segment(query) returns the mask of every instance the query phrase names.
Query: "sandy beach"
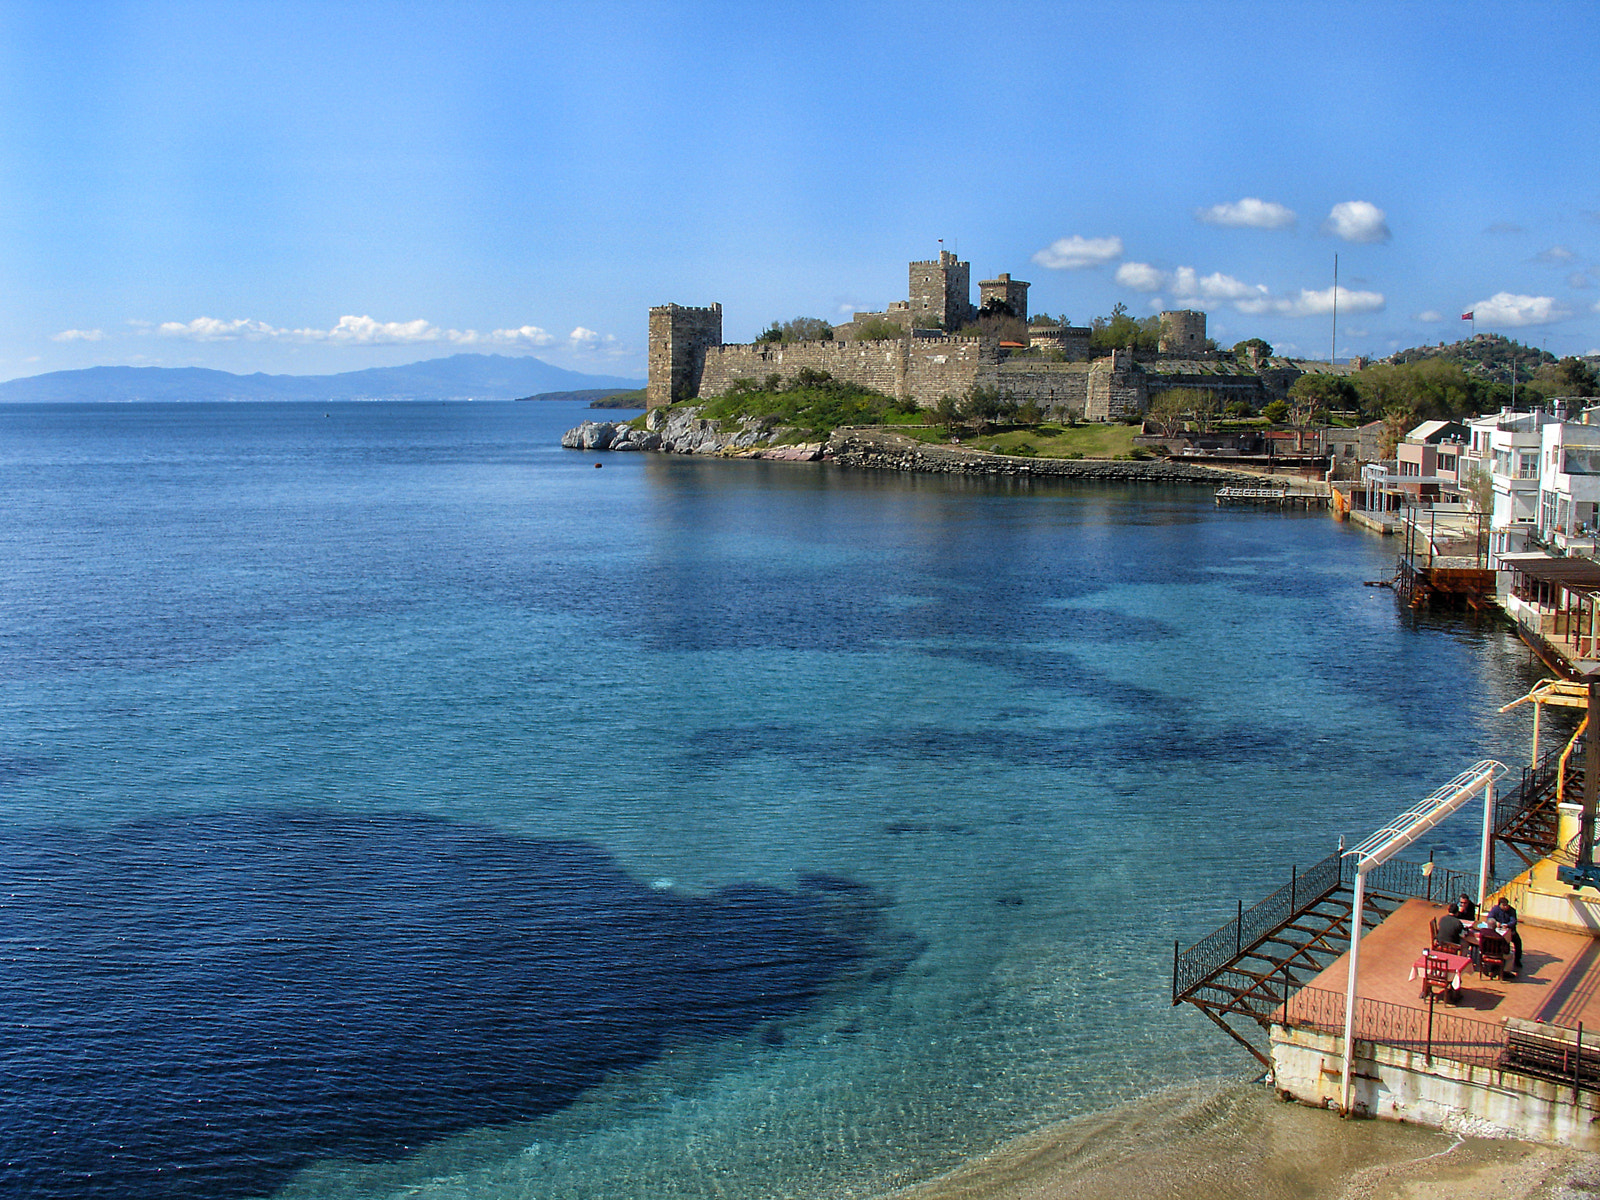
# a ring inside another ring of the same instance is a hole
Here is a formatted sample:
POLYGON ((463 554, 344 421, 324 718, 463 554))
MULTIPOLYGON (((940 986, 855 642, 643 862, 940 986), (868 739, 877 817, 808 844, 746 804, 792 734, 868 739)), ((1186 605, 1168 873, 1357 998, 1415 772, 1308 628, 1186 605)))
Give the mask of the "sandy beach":
POLYGON ((1252 1084, 1198 1084, 1169 1090, 1107 1112, 1082 1117, 1013 1141, 931 1182, 892 1194, 894 1200, 1232 1200, 1509 1200, 1563 1200, 1600 1195, 1600 1156, 1522 1142, 1463 1137, 1422 1127, 1375 1121, 1345 1122, 1331 1113, 1279 1101, 1268 1088, 1252 1084))

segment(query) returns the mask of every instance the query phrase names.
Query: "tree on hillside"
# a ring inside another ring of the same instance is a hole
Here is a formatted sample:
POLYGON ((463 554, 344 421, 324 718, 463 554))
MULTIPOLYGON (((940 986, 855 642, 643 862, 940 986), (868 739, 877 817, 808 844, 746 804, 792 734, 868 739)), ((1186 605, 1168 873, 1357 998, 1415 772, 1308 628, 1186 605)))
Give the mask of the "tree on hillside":
POLYGON ((1146 418, 1155 423, 1164 437, 1176 437, 1184 431, 1189 419, 1194 421, 1198 433, 1208 432, 1216 420, 1219 409, 1218 401, 1212 392, 1192 388, 1171 388, 1158 393, 1152 398, 1146 418))
POLYGON ((1486 389, 1481 381, 1473 379, 1457 364, 1438 358, 1400 364, 1376 364, 1357 373, 1353 378, 1364 412, 1373 418, 1399 407, 1410 410, 1416 419, 1453 419, 1478 412, 1486 389))
POLYGON ((1378 444, 1380 458, 1384 460, 1393 459, 1396 455, 1396 448, 1409 432, 1418 423, 1416 413, 1408 408, 1398 407, 1385 412, 1383 416, 1383 425, 1379 433, 1378 444))
POLYGON ((1001 305, 995 308, 986 307, 978 316, 976 320, 957 331, 957 336, 992 338, 999 341, 1019 343, 1026 347, 1029 343, 1028 325, 1012 314, 1008 306, 1001 305))
POLYGON ((1249 358, 1253 348, 1259 357, 1264 358, 1270 357, 1273 352, 1273 347, 1263 339, 1255 337, 1236 342, 1232 348, 1232 352, 1237 359, 1242 360, 1249 358))
POLYGON ((756 339, 757 343, 781 343, 805 341, 833 341, 833 327, 827 320, 813 317, 798 317, 784 322, 774 321, 756 339))
POLYGON ((1534 372, 1529 388, 1545 396, 1567 396, 1590 397, 1600 393, 1594 369, 1578 358, 1569 356, 1554 363, 1543 363, 1534 372))
POLYGON ((1359 402, 1359 395, 1355 386, 1346 378, 1332 374, 1308 373, 1297 378, 1289 389, 1291 403, 1303 400, 1312 402, 1313 408, 1338 409, 1354 408, 1359 402))
POLYGON ((1182 393, 1186 389, 1167 389, 1152 396, 1145 417, 1163 437, 1176 437, 1184 431, 1186 404, 1182 393))
POLYGON ((1158 349, 1160 332, 1159 318, 1153 316, 1141 319, 1130 316, 1124 303, 1118 302, 1109 317, 1095 317, 1091 324, 1090 346, 1092 355, 1103 356, 1115 349, 1130 349, 1143 352, 1153 352, 1158 349))
POLYGON ((880 340, 892 340, 906 337, 910 334, 908 328, 893 320, 879 315, 857 323, 852 338, 857 341, 880 340))
MULTIPOLYGON (((1555 362, 1554 357, 1539 349, 1518 343, 1497 334, 1481 334, 1473 338, 1453 343, 1411 348, 1397 352, 1389 357, 1388 364, 1403 365, 1431 359, 1440 359, 1463 367, 1471 377, 1489 384, 1500 383, 1510 386, 1513 364, 1519 384, 1532 378, 1534 371, 1542 364, 1555 362)), ((1487 405, 1479 409, 1486 412, 1487 405)))
POLYGON ((998 389, 992 387, 974 386, 961 403, 958 410, 960 415, 974 423, 978 433, 984 432, 990 425, 1015 414, 1017 406, 1015 402, 1001 394, 998 389))

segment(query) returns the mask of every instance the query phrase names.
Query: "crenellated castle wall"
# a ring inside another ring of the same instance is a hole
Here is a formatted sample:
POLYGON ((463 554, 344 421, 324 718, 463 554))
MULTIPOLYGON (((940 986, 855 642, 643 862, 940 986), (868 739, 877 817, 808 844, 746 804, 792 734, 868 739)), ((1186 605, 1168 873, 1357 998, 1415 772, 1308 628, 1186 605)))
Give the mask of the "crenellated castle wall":
POLYGON ((992 381, 997 368, 994 344, 970 338, 918 338, 875 341, 842 341, 720 345, 706 348, 698 394, 703 397, 722 395, 740 378, 761 382, 774 373, 787 383, 804 368, 826 372, 834 378, 877 390, 899 399, 912 399, 925 408, 935 405, 943 395, 964 396, 973 386, 992 381))

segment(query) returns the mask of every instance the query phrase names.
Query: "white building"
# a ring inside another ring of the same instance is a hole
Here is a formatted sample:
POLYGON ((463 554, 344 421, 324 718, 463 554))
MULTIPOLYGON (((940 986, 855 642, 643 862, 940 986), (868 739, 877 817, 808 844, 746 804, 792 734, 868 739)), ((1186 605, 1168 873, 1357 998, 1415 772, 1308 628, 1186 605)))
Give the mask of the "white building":
POLYGON ((1600 424, 1582 424, 1552 420, 1541 429, 1541 450, 1538 509, 1535 519, 1540 539, 1560 554, 1583 552, 1593 554, 1600 539, 1600 424))
MULTIPOLYGON (((1487 472, 1493 487, 1490 552, 1491 566, 1499 568, 1501 556, 1526 551, 1529 533, 1537 528, 1540 494, 1540 467, 1543 454, 1543 429, 1560 422, 1548 412, 1515 412, 1508 410, 1469 421, 1470 439, 1467 455, 1472 459, 1472 470, 1487 472)), ((1463 479, 1470 478, 1471 471, 1463 471, 1463 479)))

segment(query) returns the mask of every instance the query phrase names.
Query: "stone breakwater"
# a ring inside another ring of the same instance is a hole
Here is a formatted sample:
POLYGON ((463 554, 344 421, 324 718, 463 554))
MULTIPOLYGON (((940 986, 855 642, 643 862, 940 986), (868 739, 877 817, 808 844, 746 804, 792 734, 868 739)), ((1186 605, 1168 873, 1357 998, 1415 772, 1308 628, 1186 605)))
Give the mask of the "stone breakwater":
POLYGON ((956 446, 928 445, 888 429, 837 429, 827 443, 827 456, 841 465, 851 467, 951 474, 1025 476, 1125 483, 1194 484, 1215 487, 1230 484, 1260 483, 1259 476, 1172 460, 1055 459, 993 454, 956 446))
POLYGON ((882 427, 836 429, 826 443, 791 443, 794 430, 764 420, 722 421, 701 418, 696 410, 688 407, 650 411, 641 430, 625 424, 587 420, 561 437, 563 447, 586 450, 635 451, 792 461, 830 460, 846 467, 931 473, 1055 478, 1117 483, 1193 484, 1207 486, 1259 483, 1258 476, 1172 460, 1052 459, 995 454, 956 446, 930 445, 882 427))

